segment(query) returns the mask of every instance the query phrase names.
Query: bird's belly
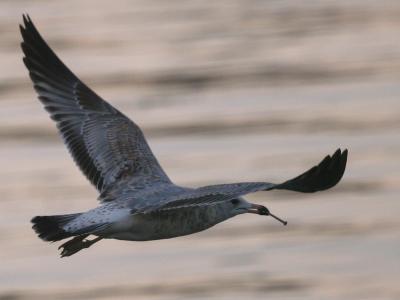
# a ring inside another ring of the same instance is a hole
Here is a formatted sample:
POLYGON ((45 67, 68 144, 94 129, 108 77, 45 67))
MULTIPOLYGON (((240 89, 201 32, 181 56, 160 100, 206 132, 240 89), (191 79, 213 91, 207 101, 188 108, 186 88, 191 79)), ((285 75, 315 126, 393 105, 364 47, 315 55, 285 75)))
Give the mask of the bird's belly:
POLYGON ((222 213, 215 207, 211 208, 204 207, 199 209, 184 209, 174 210, 143 215, 132 215, 129 219, 123 220, 111 228, 111 231, 107 238, 111 238, 123 240, 144 241, 151 240, 166 239, 195 233, 209 228, 227 219, 229 217, 222 213))

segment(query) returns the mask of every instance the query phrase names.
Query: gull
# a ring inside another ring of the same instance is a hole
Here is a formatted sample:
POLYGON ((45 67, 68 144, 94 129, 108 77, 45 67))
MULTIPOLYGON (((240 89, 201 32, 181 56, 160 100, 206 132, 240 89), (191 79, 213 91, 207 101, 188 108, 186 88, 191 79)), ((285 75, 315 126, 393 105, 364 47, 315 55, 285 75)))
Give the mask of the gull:
POLYGON ((341 179, 345 170, 348 150, 336 150, 332 156, 328 155, 318 164, 296 177, 278 184, 263 182, 246 182, 212 185, 196 188, 185 187, 174 184, 166 174, 153 154, 140 128, 126 116, 100 97, 79 79, 58 57, 43 39, 28 15, 23 15, 23 23, 20 27, 23 40, 21 44, 24 55, 23 61, 28 70, 39 99, 54 121, 65 144, 78 167, 99 192, 98 198, 100 205, 85 212, 60 215, 37 216, 32 219, 33 228, 41 240, 53 242, 71 238, 60 246, 62 257, 70 256, 86 248, 103 239, 112 239, 136 241, 146 241, 172 238, 202 231, 237 215, 249 213, 272 217, 286 225, 286 222, 270 212, 265 206, 248 202, 242 196, 259 191, 287 190, 305 193, 311 193, 328 189, 336 185, 341 179))

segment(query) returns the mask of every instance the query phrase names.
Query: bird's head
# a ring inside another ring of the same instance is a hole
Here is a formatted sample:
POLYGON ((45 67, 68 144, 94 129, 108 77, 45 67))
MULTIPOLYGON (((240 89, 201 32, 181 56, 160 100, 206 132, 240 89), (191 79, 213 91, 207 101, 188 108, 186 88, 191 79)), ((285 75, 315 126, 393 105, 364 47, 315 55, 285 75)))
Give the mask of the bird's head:
POLYGON ((231 212, 234 216, 235 215, 246 213, 251 213, 261 215, 270 216, 274 218, 280 222, 284 225, 287 225, 287 221, 285 221, 274 215, 270 213, 269 209, 262 205, 250 203, 245 200, 242 198, 236 198, 231 200, 230 201, 231 208, 231 212))

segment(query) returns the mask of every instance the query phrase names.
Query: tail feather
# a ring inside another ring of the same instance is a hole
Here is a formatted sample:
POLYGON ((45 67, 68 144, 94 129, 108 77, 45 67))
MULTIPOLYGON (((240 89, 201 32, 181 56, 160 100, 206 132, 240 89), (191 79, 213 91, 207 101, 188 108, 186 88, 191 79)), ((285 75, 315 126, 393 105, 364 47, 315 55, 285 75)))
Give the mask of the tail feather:
POLYGON ((79 213, 75 214, 62 215, 44 216, 38 216, 34 217, 31 221, 34 225, 32 227, 41 239, 45 241, 58 241, 75 235, 66 231, 62 229, 63 224, 64 225, 75 218, 81 214, 79 213))

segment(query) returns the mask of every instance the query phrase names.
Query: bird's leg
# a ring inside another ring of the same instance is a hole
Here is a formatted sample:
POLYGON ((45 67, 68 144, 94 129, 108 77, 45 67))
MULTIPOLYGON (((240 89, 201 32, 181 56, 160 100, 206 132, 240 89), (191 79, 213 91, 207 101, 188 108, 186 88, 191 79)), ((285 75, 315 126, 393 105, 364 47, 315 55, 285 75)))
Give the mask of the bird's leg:
POLYGON ((89 247, 102 239, 102 237, 98 237, 92 240, 84 240, 90 235, 82 235, 80 236, 74 237, 74 238, 61 245, 58 249, 62 249, 61 253, 61 257, 71 256, 81 250, 89 247))
POLYGON ((70 248, 74 246, 74 244, 82 241, 90 235, 88 234, 84 235, 77 236, 69 240, 58 247, 58 249, 65 248, 70 248))

